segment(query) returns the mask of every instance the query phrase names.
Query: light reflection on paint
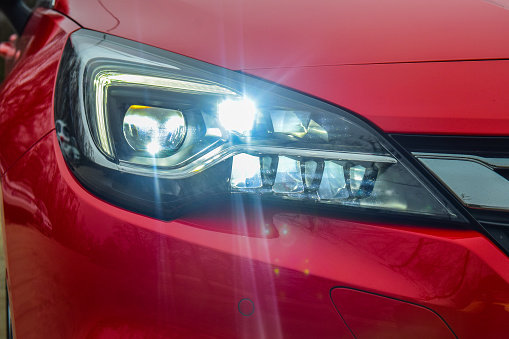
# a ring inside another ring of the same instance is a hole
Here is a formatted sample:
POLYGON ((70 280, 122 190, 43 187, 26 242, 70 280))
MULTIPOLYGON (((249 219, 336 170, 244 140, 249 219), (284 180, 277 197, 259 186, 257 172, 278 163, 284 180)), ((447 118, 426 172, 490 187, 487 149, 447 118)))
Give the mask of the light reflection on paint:
MULTIPOLYGON (((258 333, 267 333, 267 326, 271 326, 271 338, 281 338, 283 337, 279 312, 277 293, 274 280, 280 273, 279 268, 267 267, 267 276, 273 278, 262 286, 258 286, 258 280, 260 272, 255 268, 253 260, 244 261, 240 260, 235 263, 234 271, 240 274, 239 279, 235 279, 239 285, 235 286, 238 292, 237 297, 239 299, 246 298, 246 292, 248 292, 254 300, 265 300, 265 306, 268 310, 267 311, 273 314, 273 322, 275 327, 266 324, 266 321, 257 315, 252 321, 258 328, 258 333)), ((259 222, 258 226, 263 228, 268 225, 263 221, 264 215, 260 201, 253 203, 252 207, 255 212, 255 217, 246 215, 245 206, 242 202, 236 202, 234 208, 236 212, 235 221, 237 227, 248 233, 248 223, 259 222)), ((268 262, 272 259, 268 243, 271 239, 261 238, 261 246, 253 249, 250 237, 237 237, 237 246, 245 250, 249 258, 261 257, 261 260, 268 262)), ((237 326, 244 327, 244 323, 238 323, 237 326)))

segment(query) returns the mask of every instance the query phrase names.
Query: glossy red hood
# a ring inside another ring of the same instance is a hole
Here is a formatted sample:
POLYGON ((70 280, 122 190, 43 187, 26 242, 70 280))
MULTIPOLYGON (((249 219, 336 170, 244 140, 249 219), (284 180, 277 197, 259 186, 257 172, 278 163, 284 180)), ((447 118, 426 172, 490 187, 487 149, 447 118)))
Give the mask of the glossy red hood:
POLYGON ((509 6, 509 0, 322 0, 318 1, 300 0, 225 0, 221 1, 203 0, 172 1, 164 0, 141 1, 137 0, 57 0, 56 9, 71 17, 84 27, 131 39, 231 69, 243 69, 417 61, 509 58, 509 11, 501 7, 505 3, 509 6))
POLYGON ((509 61, 499 59, 509 59, 509 10, 504 9, 504 2, 509 9, 509 0, 471 0, 328 0, 319 1, 297 0, 225 0, 221 1, 203 0, 172 1, 162 0, 141 1, 135 0, 58 0, 55 9, 68 15, 84 27, 141 42, 234 70, 241 70, 308 93, 352 110, 371 120, 387 132, 407 133, 509 135, 509 61), (498 59, 484 62, 428 62, 435 61, 483 60, 498 59))

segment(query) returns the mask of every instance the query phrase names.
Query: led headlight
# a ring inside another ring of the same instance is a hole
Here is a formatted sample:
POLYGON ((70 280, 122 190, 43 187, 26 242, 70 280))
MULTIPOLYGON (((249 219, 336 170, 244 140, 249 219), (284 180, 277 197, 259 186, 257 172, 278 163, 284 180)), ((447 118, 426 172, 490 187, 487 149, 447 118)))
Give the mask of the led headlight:
POLYGON ((143 213, 166 219, 173 218, 175 209, 200 199, 225 194, 242 194, 256 197, 298 201, 305 204, 320 204, 338 208, 375 210, 401 214, 418 214, 459 221, 462 217, 410 164, 380 133, 354 115, 334 106, 260 80, 151 47, 102 34, 82 30, 73 34, 64 52, 57 83, 56 110, 57 125, 67 126, 78 146, 79 161, 69 159, 65 145, 61 145, 70 166, 80 181, 90 190, 113 203, 143 213))
POLYGON ((123 128, 124 136, 128 144, 136 151, 147 151, 153 155, 167 155, 177 150, 181 144, 185 136, 186 127, 184 118, 182 112, 175 110, 143 106, 131 105, 127 111, 123 120, 123 128))

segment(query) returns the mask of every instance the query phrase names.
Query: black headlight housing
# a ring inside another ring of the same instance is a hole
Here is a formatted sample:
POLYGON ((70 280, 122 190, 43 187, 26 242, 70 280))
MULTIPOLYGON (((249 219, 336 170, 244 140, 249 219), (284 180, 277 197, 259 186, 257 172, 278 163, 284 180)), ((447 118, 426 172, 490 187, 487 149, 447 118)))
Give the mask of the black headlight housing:
POLYGON ((456 222, 465 222, 465 218, 414 165, 383 133, 352 113, 338 107, 262 80, 142 44, 87 30, 79 30, 71 35, 63 54, 56 87, 55 106, 56 132, 64 158, 79 181, 93 193, 118 206, 164 220, 177 218, 184 207, 192 206, 203 200, 231 196, 245 196, 276 201, 288 201, 295 205, 367 213, 423 217, 456 222))

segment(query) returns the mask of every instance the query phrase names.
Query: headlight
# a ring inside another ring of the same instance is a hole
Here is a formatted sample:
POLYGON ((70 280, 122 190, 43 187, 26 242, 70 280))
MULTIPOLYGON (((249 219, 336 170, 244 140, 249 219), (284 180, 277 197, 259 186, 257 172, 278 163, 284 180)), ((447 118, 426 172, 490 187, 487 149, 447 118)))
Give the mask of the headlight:
POLYGON ((63 55, 56 90, 56 120, 58 126, 65 126, 72 134, 70 138, 77 146, 71 153, 66 142, 61 141, 62 151, 70 167, 81 182, 94 193, 122 207, 163 219, 175 218, 177 209, 198 200, 226 194, 236 194, 327 206, 336 209, 424 215, 450 220, 463 220, 459 213, 440 194, 379 132, 357 117, 337 107, 267 82, 151 47, 102 34, 81 30, 72 35, 63 55))

